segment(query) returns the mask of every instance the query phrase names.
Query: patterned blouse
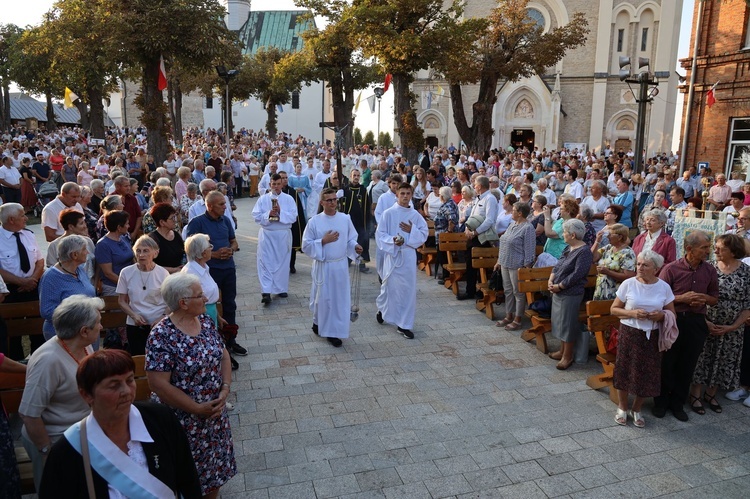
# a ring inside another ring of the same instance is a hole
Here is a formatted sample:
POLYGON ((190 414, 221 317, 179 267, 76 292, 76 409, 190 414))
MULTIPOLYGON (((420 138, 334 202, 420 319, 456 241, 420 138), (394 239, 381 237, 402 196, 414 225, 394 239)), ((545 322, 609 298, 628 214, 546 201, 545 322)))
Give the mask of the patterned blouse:
POLYGON ((449 232, 449 222, 453 222, 454 226, 454 231, 458 229, 458 208, 455 202, 451 199, 441 205, 434 219, 435 233, 436 235, 444 232, 449 232))
POLYGON ((535 257, 536 238, 534 229, 532 225, 525 220, 521 223, 513 222, 510 225, 500 238, 499 243, 499 248, 498 263, 502 266, 509 269, 516 269, 533 264, 535 257))

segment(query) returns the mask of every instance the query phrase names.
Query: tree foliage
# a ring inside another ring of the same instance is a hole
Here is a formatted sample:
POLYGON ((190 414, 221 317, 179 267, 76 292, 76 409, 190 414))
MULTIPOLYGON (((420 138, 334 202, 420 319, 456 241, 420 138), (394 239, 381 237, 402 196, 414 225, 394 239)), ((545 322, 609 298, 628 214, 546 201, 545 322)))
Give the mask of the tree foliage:
POLYGON ((585 43, 588 30, 585 13, 575 13, 567 25, 555 28, 546 33, 529 18, 527 12, 528 0, 500 0, 487 18, 473 21, 484 25, 469 42, 458 46, 456 51, 443 53, 436 61, 435 68, 442 73, 449 83, 454 120, 458 133, 469 149, 480 153, 488 150, 492 140, 492 111, 497 100, 497 87, 500 80, 514 81, 537 74, 543 74, 545 70, 562 59, 567 51, 585 43), (471 107, 472 114, 471 127, 465 111, 461 85, 479 83, 477 98, 471 107))
POLYGON ((374 134, 371 130, 366 132, 362 141, 362 145, 367 145, 371 146, 371 147, 375 145, 375 138, 374 134))
POLYGON ((5 25, 0 25, 0 129, 9 129, 11 122, 9 88, 12 80, 11 71, 11 55, 12 51, 17 49, 17 44, 23 31, 17 26, 10 23, 5 25))
POLYGON ((246 55, 240 68, 238 76, 230 82, 230 89, 233 96, 238 99, 245 99, 253 97, 263 102, 267 114, 266 131, 274 139, 277 132, 277 106, 287 104, 291 101, 292 92, 300 91, 308 69, 306 62, 302 59, 291 56, 288 52, 275 47, 260 48, 254 55, 246 55))
POLYGON ((380 132, 378 140, 378 142, 382 148, 384 148, 389 149, 393 147, 393 144, 391 136, 389 132, 380 132))
POLYGON ((360 129, 358 128, 354 128, 353 135, 353 143, 356 145, 361 145, 363 140, 363 137, 360 129))
POLYGON ((305 81, 325 81, 331 92, 333 114, 336 126, 343 129, 344 147, 350 147, 353 143, 353 120, 354 94, 356 90, 367 88, 371 84, 382 79, 382 71, 373 61, 365 59, 357 46, 353 33, 356 26, 346 12, 350 7, 348 3, 343 1, 315 0, 297 0, 296 5, 310 9, 312 15, 325 17, 328 23, 323 30, 311 29, 301 34, 304 41, 303 50, 293 56, 305 60, 309 66, 305 81))

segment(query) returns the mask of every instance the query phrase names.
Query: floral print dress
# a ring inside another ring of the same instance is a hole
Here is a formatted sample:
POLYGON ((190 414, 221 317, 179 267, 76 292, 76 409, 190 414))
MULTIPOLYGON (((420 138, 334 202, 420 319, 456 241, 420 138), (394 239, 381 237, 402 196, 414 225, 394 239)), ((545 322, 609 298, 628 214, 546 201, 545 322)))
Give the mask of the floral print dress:
MULTIPOLYGON (((627 270, 635 272, 636 268, 636 256, 631 247, 627 246, 618 251, 613 245, 607 245, 598 250, 602 256, 596 265, 603 266, 616 272, 627 270)), ((593 299, 596 300, 612 300, 616 297, 616 293, 620 283, 616 282, 612 277, 602 274, 598 274, 593 299)))
MULTIPOLYGON (((184 392, 194 401, 201 403, 216 399, 219 395, 223 381, 221 366, 224 344, 209 316, 203 313, 199 318, 202 330, 195 338, 182 333, 167 316, 154 326, 147 340, 146 355, 146 371, 171 372, 171 384, 184 392)), ((173 408, 187 436, 200 479, 203 495, 219 488, 237 473, 230 426, 226 407, 219 418, 207 419, 173 408)), ((161 402, 156 394, 152 393, 152 401, 161 402)))

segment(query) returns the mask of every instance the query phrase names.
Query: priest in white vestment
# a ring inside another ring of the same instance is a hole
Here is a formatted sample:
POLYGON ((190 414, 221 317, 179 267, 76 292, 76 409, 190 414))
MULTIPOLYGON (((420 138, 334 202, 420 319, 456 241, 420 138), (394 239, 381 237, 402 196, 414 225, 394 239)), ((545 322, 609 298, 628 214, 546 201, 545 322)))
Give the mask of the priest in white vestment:
POLYGON ((283 298, 288 297, 289 269, 292 246, 291 226, 296 221, 298 212, 295 200, 290 196, 281 191, 283 183, 280 174, 276 174, 271 177, 271 190, 259 198, 253 209, 253 218, 260 226, 258 237, 257 264, 257 272, 261 287, 262 298, 261 302, 266 305, 271 304, 271 294, 277 294, 283 298))
MULTIPOLYGON (((379 224, 383 214, 386 210, 397 204, 397 194, 398 186, 403 182, 402 175, 394 173, 390 175, 388 182, 389 190, 382 194, 378 200, 374 214, 376 224, 379 224)), ((379 278, 382 283, 383 275, 384 252, 378 250, 376 253, 376 268, 379 278)), ((413 208, 413 205, 410 200, 410 204, 413 208)))
POLYGON ((337 212, 337 197, 335 189, 324 189, 321 195, 321 205, 324 211, 310 219, 303 234, 302 251, 313 260, 312 283, 310 301, 310 309, 313 314, 313 332, 327 339, 334 347, 340 347, 343 339, 349 337, 351 303, 350 282, 347 257, 353 260, 364 250, 357 242, 358 234, 352 223, 349 215, 337 212))
POLYGON ((396 325, 399 332, 409 339, 414 339, 412 330, 416 308, 416 249, 424 243, 428 236, 428 227, 422 215, 410 206, 413 190, 411 185, 403 183, 398 188, 397 204, 388 209, 383 213, 376 232, 378 251, 384 253, 381 290, 376 302, 378 311, 377 319, 380 324, 385 322, 396 325))
POLYGON ((325 159, 322 164, 323 166, 322 170, 317 173, 312 184, 312 191, 308 199, 308 208, 310 208, 307 213, 308 219, 317 214, 319 205, 320 195, 328 179, 332 173, 330 160, 325 159))

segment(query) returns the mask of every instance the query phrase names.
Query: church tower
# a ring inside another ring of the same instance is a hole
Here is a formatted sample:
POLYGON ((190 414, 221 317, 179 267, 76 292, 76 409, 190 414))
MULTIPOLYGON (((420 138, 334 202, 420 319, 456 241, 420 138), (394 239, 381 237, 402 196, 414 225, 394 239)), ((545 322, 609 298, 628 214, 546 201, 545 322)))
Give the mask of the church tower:
POLYGON ((251 9, 251 0, 221 0, 221 3, 227 11, 227 15, 225 18, 225 22, 229 30, 235 32, 240 30, 240 29, 247 20, 251 9))

